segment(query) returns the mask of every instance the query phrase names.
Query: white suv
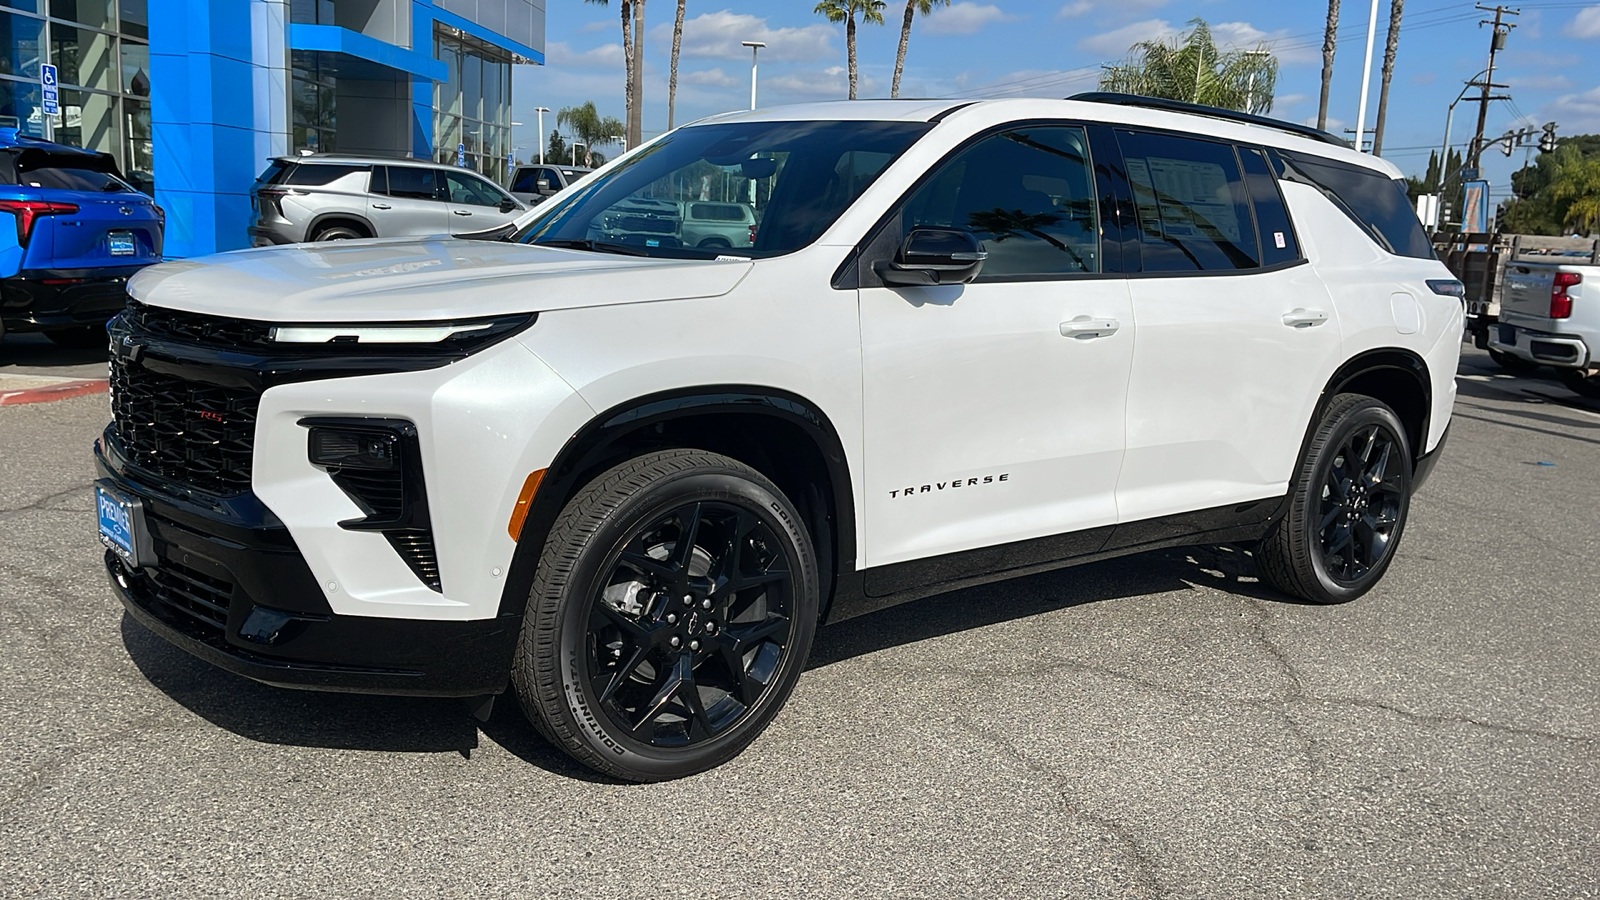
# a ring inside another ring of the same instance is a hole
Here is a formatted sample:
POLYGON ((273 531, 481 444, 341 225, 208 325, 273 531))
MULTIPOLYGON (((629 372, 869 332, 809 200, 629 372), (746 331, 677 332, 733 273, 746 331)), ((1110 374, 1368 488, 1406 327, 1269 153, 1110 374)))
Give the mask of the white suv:
POLYGON ((731 759, 771 721, 797 682, 817 626, 929 594, 1120 554, 1199 542, 1254 542, 1262 575, 1281 590, 1313 602, 1344 602, 1372 588, 1394 557, 1412 493, 1432 469, 1450 420, 1462 322, 1459 285, 1433 256, 1391 165, 1298 125, 1096 94, 1073 100, 848 102, 725 114, 675 131, 628 154, 536 211, 508 241, 382 240, 250 250, 152 267, 130 282, 130 308, 113 322, 113 421, 97 444, 100 527, 112 582, 132 617, 197 656, 259 681, 293 687, 471 698, 478 713, 510 686, 542 733, 584 763, 621 779, 663 780, 731 759), (703 249, 648 236, 612 244, 603 225, 616 209, 699 196, 708 182, 761 210, 751 246, 703 249))

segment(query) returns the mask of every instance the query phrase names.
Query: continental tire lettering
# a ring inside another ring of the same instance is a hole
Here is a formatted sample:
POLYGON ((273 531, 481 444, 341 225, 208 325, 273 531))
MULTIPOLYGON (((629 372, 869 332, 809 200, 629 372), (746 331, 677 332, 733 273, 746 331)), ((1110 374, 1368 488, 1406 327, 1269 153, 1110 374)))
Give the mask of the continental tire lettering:
POLYGON ((577 686, 581 677, 575 660, 569 663, 569 681, 564 685, 571 707, 576 711, 579 723, 604 745, 608 749, 618 756, 625 754, 625 748, 606 733, 598 718, 592 710, 577 686))

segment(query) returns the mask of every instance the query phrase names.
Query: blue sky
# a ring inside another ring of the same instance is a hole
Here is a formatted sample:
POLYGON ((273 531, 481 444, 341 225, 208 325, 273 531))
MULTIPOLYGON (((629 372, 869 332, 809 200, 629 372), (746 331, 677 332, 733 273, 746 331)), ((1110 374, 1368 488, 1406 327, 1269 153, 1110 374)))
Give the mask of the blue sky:
MULTIPOLYGON (((918 21, 913 29, 902 95, 935 97, 1058 97, 1093 88, 1101 64, 1119 61, 1135 40, 1178 34, 1192 17, 1206 18, 1222 43, 1240 47, 1269 46, 1282 62, 1274 116, 1315 123, 1325 5, 1321 0, 1287 0, 1277 3, 1216 0, 958 0, 918 21)), ((811 12, 810 0, 689 0, 679 80, 677 123, 748 105, 750 65, 742 40, 763 40, 759 101, 762 106, 846 97, 844 32, 811 12)), ((1548 2, 1526 2, 1498 62, 1496 81, 1508 83, 1513 102, 1492 104, 1485 133, 1495 136, 1516 125, 1558 121, 1562 135, 1600 131, 1600 3, 1548 2)), ((1443 137, 1445 110, 1464 82, 1485 66, 1490 29, 1477 25, 1483 14, 1462 0, 1408 0, 1393 83, 1384 154, 1407 172, 1419 172, 1443 137)), ((524 158, 537 153, 533 106, 559 108, 593 99, 604 114, 623 116, 620 22, 615 9, 574 0, 547 0, 547 66, 519 66, 515 76, 516 142, 524 158)), ((1330 106, 1330 131, 1353 126, 1356 116, 1369 3, 1344 0, 1330 106)), ((666 127, 670 35, 676 0, 648 0, 644 131, 657 134, 666 127)), ((860 27, 861 97, 888 96, 904 0, 889 0, 885 26, 860 27)), ((1509 160, 1492 149, 1484 158, 1488 177, 1502 190, 1510 169, 1523 163, 1520 149, 1509 160)), ((1390 2, 1381 0, 1368 123, 1375 121, 1377 83, 1390 2)), ((1477 106, 1463 101, 1456 113, 1451 144, 1462 145, 1474 127, 1477 106)))

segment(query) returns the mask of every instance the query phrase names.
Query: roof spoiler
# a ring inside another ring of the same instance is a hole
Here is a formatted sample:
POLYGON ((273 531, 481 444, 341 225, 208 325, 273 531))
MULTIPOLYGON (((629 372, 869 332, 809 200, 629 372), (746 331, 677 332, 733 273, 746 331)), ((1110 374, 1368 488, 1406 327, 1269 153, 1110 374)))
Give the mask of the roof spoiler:
POLYGON ((1074 101, 1091 102, 1152 109, 1197 115, 1274 129, 1340 147, 1350 148, 1350 142, 1325 131, 1310 127, 1268 117, 1211 106, 1137 95, 1111 92, 1084 92, 1065 98, 1074 101))

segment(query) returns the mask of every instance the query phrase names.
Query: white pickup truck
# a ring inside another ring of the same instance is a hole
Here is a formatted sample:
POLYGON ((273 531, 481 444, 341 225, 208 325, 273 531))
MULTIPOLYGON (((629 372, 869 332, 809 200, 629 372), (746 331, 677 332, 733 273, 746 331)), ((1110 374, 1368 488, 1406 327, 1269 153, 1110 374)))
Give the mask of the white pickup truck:
POLYGON ((1516 254, 1504 271, 1498 324, 1489 329, 1489 349, 1499 360, 1556 367, 1569 387, 1583 396, 1600 399, 1600 245, 1588 240, 1585 250, 1553 251, 1542 255, 1516 254))

